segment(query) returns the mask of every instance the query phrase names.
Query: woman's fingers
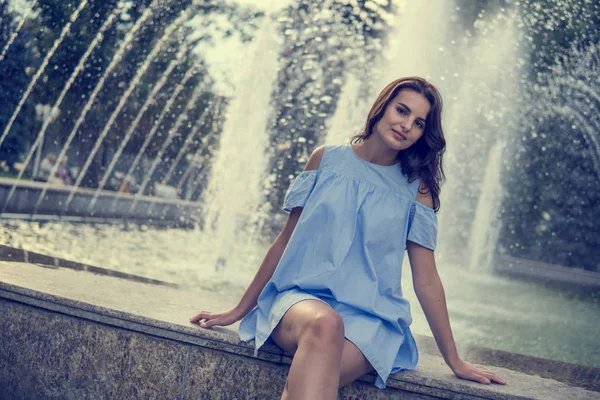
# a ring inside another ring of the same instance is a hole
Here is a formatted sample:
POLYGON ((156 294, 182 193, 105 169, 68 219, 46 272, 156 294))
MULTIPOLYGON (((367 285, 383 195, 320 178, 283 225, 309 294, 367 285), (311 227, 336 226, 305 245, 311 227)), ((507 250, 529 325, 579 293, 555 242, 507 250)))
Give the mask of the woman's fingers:
POLYGON ((491 381, 500 384, 505 385, 506 383, 506 381, 498 376, 491 372, 488 372, 488 373, 484 375, 491 381))
POLYGON ((233 309, 228 311, 220 313, 213 313, 205 311, 200 312, 199 314, 190 319, 190 322, 195 323, 200 323, 200 326, 206 328, 217 325, 224 326, 230 325, 234 323, 243 317, 238 310, 233 309))
POLYGON ((197 315, 195 316, 190 319, 190 322, 194 323, 198 323, 199 321, 203 319, 208 320, 216 318, 217 318, 222 314, 214 314, 209 312, 203 311, 202 311, 197 315))
POLYGON ((465 362, 461 362, 453 368, 453 372, 460 378, 475 381, 484 384, 489 384, 493 382, 500 384, 506 384, 506 381, 496 375, 492 372, 487 370, 474 367, 465 362))
POLYGON ((464 373, 458 376, 463 379, 475 381, 484 384, 489 384, 491 383, 489 379, 488 379, 484 376, 475 372, 476 371, 470 370, 472 371, 466 371, 465 375, 464 373))
POLYGON ((501 384, 506 384, 506 381, 501 378, 493 373, 493 372, 483 369, 476 368, 474 372, 485 377, 486 378, 491 382, 493 382, 501 384))
POLYGON ((223 325, 223 318, 220 316, 213 319, 208 319, 204 322, 200 322, 202 323, 200 325, 205 328, 208 328, 212 326, 219 325, 223 325))
POLYGON ((475 373, 473 373, 474 380, 475 380, 480 383, 485 384, 490 384, 491 382, 489 379, 482 375, 475 373))
POLYGON ((473 377, 472 380, 485 384, 489 384, 492 382, 504 385, 507 382, 490 371, 475 369, 471 372, 473 377))
POLYGON ((196 323, 201 319, 205 318, 207 312, 203 311, 198 314, 190 319, 191 324, 192 323, 196 323))

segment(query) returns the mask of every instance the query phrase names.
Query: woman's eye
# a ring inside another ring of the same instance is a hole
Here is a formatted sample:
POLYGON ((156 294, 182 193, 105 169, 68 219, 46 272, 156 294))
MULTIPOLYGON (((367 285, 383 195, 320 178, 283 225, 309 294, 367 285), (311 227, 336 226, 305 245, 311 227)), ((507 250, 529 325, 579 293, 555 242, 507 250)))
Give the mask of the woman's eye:
POLYGON ((401 115, 405 115, 406 114, 406 110, 405 110, 401 108, 396 109, 398 110, 398 111, 401 115))
POLYGON ((418 121, 416 124, 417 127, 422 129, 424 126, 422 122, 418 121))

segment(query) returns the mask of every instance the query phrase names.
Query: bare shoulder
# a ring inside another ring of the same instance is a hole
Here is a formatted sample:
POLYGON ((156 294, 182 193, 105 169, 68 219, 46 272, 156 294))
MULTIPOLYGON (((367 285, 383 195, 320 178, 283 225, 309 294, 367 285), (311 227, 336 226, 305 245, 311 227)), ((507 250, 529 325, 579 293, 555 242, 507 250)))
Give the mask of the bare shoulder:
POLYGON ((318 147, 313 151, 306 164, 304 169, 305 171, 312 170, 316 170, 318 169, 325 149, 325 145, 323 145, 318 147))
POLYGON ((430 208, 433 208, 433 199, 431 195, 431 192, 427 186, 423 181, 420 181, 419 187, 416 199, 416 201, 430 208))

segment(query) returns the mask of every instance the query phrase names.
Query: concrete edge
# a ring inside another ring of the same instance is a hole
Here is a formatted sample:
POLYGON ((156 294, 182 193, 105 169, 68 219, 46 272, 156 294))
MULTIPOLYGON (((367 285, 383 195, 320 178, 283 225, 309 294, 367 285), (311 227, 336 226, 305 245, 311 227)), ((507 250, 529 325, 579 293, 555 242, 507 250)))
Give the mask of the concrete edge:
MULTIPOLYGON (((458 349, 463 358, 469 362, 504 368, 509 365, 512 370, 526 374, 554 380, 570 385, 594 391, 600 391, 600 379, 592 378, 600 376, 600 369, 592 367, 541 358, 471 345, 459 345, 458 349)), ((0 260, 37 264, 42 267, 57 268, 61 267, 81 271, 85 271, 101 275, 110 276, 137 282, 170 287, 178 289, 178 285, 167 282, 80 263, 12 247, 0 245, 0 260)), ((439 350, 432 337, 415 335, 420 352, 440 356, 439 350)), ((273 354, 281 354, 280 349, 268 343, 260 350, 273 354)), ((399 373, 396 378, 393 374, 392 378, 403 381, 403 373, 399 373)), ((253 346, 242 342, 237 342, 239 346, 253 346)), ((135 314, 131 315, 129 319, 136 318, 135 314)), ((103 312, 110 313, 111 309, 107 309, 103 312)))
MULTIPOLYGON (((212 328, 219 333, 218 337, 211 337, 211 330, 203 330, 173 324, 86 303, 72 300, 0 282, 0 297, 8 300, 51 311, 103 324, 188 344, 195 345, 240 356, 278 363, 291 364, 291 358, 284 355, 276 345, 266 344, 258 353, 258 357, 253 357, 253 343, 245 343, 237 340, 237 335, 231 330, 224 328, 212 328)), ((440 397, 449 399, 467 395, 471 398, 520 400, 529 398, 502 393, 500 398, 499 393, 489 390, 484 386, 474 386, 464 385, 457 381, 447 382, 432 378, 424 377, 420 373, 413 371, 406 371, 391 375, 387 382, 387 386, 391 388, 440 397)), ((370 374, 358 379, 363 382, 372 383, 376 380, 374 374, 370 374)))
MULTIPOLYGON (((139 201, 146 201, 151 203, 164 204, 189 207, 194 208, 199 208, 198 204, 193 202, 179 199, 175 199, 163 197, 157 197, 145 195, 135 195, 103 189, 99 193, 99 195, 114 198, 119 198, 137 197, 139 201)), ((48 192, 57 192, 70 194, 74 186, 60 185, 56 184, 26 180, 20 180, 2 177, 0 180, 0 185, 25 187, 32 189, 42 189, 46 188, 48 192)), ((94 196, 96 194, 96 190, 83 187, 76 188, 76 193, 94 196)))
MULTIPOLYGON (((174 329, 171 324, 102 307, 45 294, 41 296, 36 296, 39 292, 32 291, 0 282, 0 297, 35 307, 104 324, 142 333, 217 350, 225 351, 244 356, 253 356, 253 347, 243 342, 235 343, 220 340, 204 335, 196 334, 203 332, 190 328, 174 329)), ((260 352, 257 358, 266 361, 281 362, 282 358, 281 352, 274 345, 260 352)))
MULTIPOLYGON (((594 367, 575 364, 554 360, 547 359, 499 350, 470 345, 462 346, 458 345, 458 349, 463 359, 471 363, 506 368, 525 374, 553 380, 572 386, 580 387, 584 389, 593 391, 600 392, 600 369, 594 367)), ((425 340, 433 341, 434 338, 424 337, 425 340)), ((417 343, 423 348, 422 343, 417 340, 417 343)))
POLYGON ((110 276, 142 283, 178 288, 178 285, 172 283, 140 276, 81 263, 37 253, 0 244, 0 260, 5 261, 37 264, 44 267, 57 268, 61 267, 81 271, 91 272, 96 274, 110 276))
POLYGON ((494 256, 493 269, 495 273, 533 282, 552 285, 569 289, 595 291, 600 290, 600 272, 591 271, 580 268, 550 264, 538 261, 516 258, 511 256, 498 254, 494 256))

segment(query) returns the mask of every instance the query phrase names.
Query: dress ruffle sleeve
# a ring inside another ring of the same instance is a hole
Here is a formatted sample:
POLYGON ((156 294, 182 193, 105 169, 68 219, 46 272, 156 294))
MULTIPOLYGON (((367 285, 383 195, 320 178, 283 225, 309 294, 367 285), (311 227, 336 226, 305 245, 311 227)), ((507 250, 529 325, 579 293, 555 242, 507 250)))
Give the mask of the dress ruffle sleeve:
POLYGON ((437 239, 438 223, 436 214, 434 210, 416 201, 412 205, 410 214, 407 241, 411 241, 416 243, 431 250, 435 250, 437 239))
POLYGON ((316 170, 311 170, 307 171, 304 171, 293 179, 287 191, 284 199, 283 210, 289 213, 296 207, 304 207, 304 206, 312 191, 315 184, 318 171, 316 170))

